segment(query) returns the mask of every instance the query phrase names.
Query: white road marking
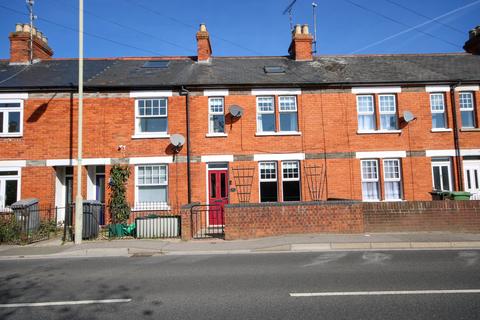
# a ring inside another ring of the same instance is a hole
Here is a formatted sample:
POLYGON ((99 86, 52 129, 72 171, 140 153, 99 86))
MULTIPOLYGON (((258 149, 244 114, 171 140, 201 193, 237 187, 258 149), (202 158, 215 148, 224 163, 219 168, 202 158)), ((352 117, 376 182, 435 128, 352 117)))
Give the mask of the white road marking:
POLYGON ((122 303, 131 302, 132 299, 107 299, 103 300, 90 300, 68 301, 45 302, 31 303, 20 303, 4 304, 0 304, 0 308, 8 308, 31 307, 38 307, 53 306, 76 305, 99 304, 122 303))
POLYGON ((335 296, 357 296, 380 295, 410 295, 433 294, 457 294, 476 293, 480 293, 480 289, 460 289, 458 290, 422 290, 400 291, 369 291, 347 292, 329 292, 307 293, 290 293, 290 297, 312 297, 335 296))

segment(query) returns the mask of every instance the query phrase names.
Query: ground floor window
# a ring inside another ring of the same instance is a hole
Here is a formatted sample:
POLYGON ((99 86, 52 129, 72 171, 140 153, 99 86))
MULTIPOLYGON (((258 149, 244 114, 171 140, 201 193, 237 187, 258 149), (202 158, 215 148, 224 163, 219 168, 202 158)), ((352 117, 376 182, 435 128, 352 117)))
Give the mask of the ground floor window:
POLYGON ((282 177, 283 197, 283 201, 300 201, 300 174, 299 161, 282 161, 282 177))
POLYGON ((451 170, 451 162, 449 158, 432 158, 432 168, 433 190, 445 190, 452 191, 451 170))
POLYGON ((260 190, 260 202, 277 202, 278 200, 277 170, 277 166, 276 162, 272 161, 272 162, 259 162, 260 190))
POLYGON ((370 201, 376 201, 380 200, 379 189, 378 166, 378 160, 361 160, 361 166, 362 188, 363 200, 370 201))
POLYGON ((401 170, 400 159, 383 159, 384 180, 385 200, 401 200, 402 198, 401 170))
POLYGON ((167 165, 161 164, 159 165, 140 165, 136 167, 136 196, 135 194, 136 203, 157 203, 166 204, 168 201, 168 174, 167 165))
POLYGON ((15 202, 19 200, 20 188, 20 174, 19 170, 14 170, 4 169, 6 170, 0 168, 0 209, 8 207, 15 202))

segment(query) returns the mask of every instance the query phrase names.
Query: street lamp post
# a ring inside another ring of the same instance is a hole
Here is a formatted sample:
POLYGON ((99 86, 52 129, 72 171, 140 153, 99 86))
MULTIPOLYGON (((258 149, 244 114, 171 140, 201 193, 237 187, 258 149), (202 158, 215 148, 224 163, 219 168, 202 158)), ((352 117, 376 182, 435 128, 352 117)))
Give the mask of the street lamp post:
POLYGON ((83 0, 79 0, 79 48, 78 71, 78 129, 77 164, 77 190, 75 202, 75 244, 82 244, 83 219, 83 210, 82 187, 82 147, 83 105, 83 0))

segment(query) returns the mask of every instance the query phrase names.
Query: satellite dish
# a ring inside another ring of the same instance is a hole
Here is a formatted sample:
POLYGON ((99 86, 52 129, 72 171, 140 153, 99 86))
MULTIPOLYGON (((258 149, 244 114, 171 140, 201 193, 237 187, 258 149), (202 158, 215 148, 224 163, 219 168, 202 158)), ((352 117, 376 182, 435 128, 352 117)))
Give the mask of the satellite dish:
POLYGON ((408 123, 414 120, 415 118, 415 117, 412 112, 408 111, 406 111, 403 113, 403 117, 404 121, 408 123))
POLYGON ((174 147, 178 148, 184 145, 185 141, 185 139, 183 135, 179 134, 172 134, 170 138, 170 142, 174 147))
POLYGON ((244 112, 243 108, 237 105, 231 105, 229 109, 230 114, 234 117, 240 117, 242 116, 244 112))

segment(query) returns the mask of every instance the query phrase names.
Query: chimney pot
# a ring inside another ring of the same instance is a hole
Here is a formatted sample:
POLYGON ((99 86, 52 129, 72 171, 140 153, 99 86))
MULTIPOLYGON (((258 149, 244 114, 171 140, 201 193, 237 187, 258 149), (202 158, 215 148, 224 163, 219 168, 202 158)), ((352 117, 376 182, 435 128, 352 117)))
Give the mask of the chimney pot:
POLYGON ((307 24, 304 24, 302 27, 302 34, 308 35, 309 33, 309 29, 307 24))
POLYGON ((202 32, 207 32, 207 29, 205 23, 201 23, 200 26, 199 31, 202 32))
POLYGON ((299 24, 298 23, 295 27, 294 32, 295 35, 303 33, 302 32, 301 25, 299 24))
POLYGON ((34 27, 33 26, 32 31, 33 36, 36 36, 37 32, 38 31, 36 27, 34 27))
POLYGON ((15 32, 22 32, 23 30, 23 24, 19 23, 17 23, 15 28, 15 32))
POLYGON ((28 24, 23 24, 23 32, 29 33, 30 31, 30 25, 28 24))
POLYGON ((45 36, 42 37, 43 42, 45 42, 45 44, 48 44, 48 38, 45 36))
POLYGON ((41 40, 43 37, 43 33, 42 32, 37 30, 37 32, 36 36, 41 40))

